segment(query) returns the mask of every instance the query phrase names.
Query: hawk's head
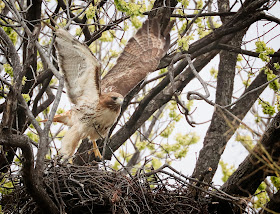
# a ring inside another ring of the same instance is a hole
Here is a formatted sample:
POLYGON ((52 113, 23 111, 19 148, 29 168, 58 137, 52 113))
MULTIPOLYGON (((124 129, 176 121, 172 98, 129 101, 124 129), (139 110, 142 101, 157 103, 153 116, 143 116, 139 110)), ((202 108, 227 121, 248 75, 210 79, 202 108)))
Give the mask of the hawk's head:
POLYGON ((109 93, 105 93, 101 94, 100 99, 100 103, 101 105, 114 111, 120 111, 120 108, 123 102, 123 98, 124 99, 122 95, 118 93, 114 92, 107 92, 109 93))

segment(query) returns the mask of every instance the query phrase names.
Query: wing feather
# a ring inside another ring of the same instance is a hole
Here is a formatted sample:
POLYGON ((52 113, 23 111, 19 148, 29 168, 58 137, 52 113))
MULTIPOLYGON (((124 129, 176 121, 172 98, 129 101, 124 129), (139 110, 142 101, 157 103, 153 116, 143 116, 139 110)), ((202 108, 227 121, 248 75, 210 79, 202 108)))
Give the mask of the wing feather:
POLYGON ((156 70, 161 58, 165 55, 170 43, 170 39, 169 34, 163 36, 160 32, 160 22, 158 18, 155 18, 151 20, 146 20, 143 25, 138 31, 133 38, 129 40, 124 50, 118 59, 116 64, 105 76, 102 80, 101 90, 105 92, 114 91, 126 96, 128 92, 134 88, 140 81, 146 77, 149 72, 156 70))
POLYGON ((54 33, 56 34, 55 45, 57 51, 58 59, 58 63, 61 71, 64 75, 67 92, 69 98, 72 103, 76 104, 80 101, 87 101, 94 102, 99 99, 100 93, 100 65, 99 63, 88 47, 84 45, 74 38, 73 39, 72 35, 65 30, 60 28, 54 33))

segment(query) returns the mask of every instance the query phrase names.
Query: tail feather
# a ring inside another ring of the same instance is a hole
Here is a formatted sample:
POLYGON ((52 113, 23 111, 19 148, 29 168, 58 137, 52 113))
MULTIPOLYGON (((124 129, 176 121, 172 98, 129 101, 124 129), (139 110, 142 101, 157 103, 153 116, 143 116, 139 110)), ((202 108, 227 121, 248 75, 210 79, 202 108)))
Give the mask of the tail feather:
MULTIPOLYGON (((55 115, 53 119, 53 122, 57 122, 62 123, 66 125, 71 126, 71 111, 67 111, 61 114, 55 115)), ((43 119, 45 120, 41 120, 40 122, 46 122, 49 120, 47 119, 43 119)))

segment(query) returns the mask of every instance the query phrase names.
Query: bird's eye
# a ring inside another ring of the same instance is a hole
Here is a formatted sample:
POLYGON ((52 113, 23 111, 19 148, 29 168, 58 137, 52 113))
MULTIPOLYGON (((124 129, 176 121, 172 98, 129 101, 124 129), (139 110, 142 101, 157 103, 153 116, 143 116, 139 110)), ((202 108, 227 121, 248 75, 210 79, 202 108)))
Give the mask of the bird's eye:
POLYGON ((112 97, 112 98, 115 102, 118 98, 116 97, 112 97))

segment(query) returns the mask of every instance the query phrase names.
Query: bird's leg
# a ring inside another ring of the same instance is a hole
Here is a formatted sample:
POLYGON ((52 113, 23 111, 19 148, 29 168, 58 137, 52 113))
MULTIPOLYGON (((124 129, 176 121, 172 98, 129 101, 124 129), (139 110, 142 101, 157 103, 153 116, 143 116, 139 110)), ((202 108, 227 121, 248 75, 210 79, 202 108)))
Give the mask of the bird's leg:
POLYGON ((79 129, 78 125, 74 125, 68 130, 62 140, 61 154, 63 155, 63 158, 68 158, 72 156, 74 154, 75 150, 77 147, 81 138, 82 137, 80 132, 79 129))
POLYGON ((93 151, 95 155, 95 157, 101 158, 99 159, 102 160, 102 156, 97 145, 95 139, 93 142, 93 151))
POLYGON ((93 146, 93 150, 91 151, 89 151, 89 155, 92 151, 94 153, 95 157, 97 157, 101 160, 102 160, 102 156, 97 145, 95 140, 92 140, 93 146))

